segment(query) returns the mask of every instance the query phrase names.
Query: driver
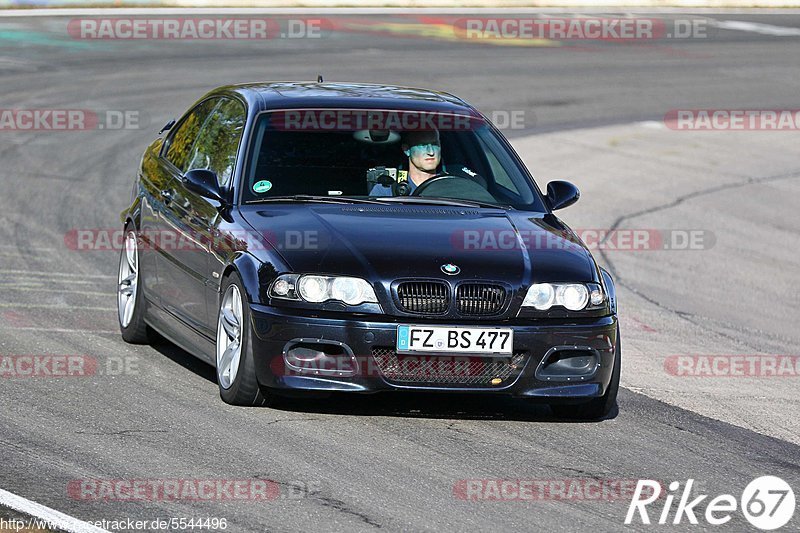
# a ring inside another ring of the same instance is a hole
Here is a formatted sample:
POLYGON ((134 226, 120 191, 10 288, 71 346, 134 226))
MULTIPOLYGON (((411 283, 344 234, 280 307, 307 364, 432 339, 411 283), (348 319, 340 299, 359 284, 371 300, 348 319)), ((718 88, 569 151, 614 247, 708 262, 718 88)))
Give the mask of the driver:
MULTIPOLYGON (((441 162, 441 148, 439 132, 435 129, 425 131, 410 131, 403 134, 402 150, 408 157, 407 181, 409 186, 409 194, 412 194, 414 190, 424 182, 441 174, 438 170, 441 162)), ((369 196, 393 196, 391 186, 376 183, 370 192, 369 196)), ((449 174, 475 179, 477 174, 465 167, 460 170, 449 174)))

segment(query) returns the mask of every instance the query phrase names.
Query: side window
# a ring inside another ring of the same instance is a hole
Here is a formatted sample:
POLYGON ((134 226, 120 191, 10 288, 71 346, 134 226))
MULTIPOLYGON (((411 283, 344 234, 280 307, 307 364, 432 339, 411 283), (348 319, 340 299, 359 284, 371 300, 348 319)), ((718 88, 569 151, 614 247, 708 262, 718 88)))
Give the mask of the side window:
POLYGON ((497 159, 494 153, 487 151, 486 153, 489 164, 492 170, 493 176, 497 184, 504 187, 515 194, 519 194, 517 188, 508 174, 497 159))
POLYGON ((165 157, 182 172, 187 171, 187 163, 193 145, 204 123, 208 118, 218 101, 217 99, 210 99, 203 102, 193 109, 187 117, 179 124, 177 129, 174 134, 167 139, 167 143, 165 157))
POLYGON ((530 188, 519 182, 525 178, 517 172, 513 174, 508 171, 514 169, 515 165, 508 151, 501 146, 497 138, 487 129, 480 129, 477 136, 491 171, 498 192, 515 201, 528 203, 534 200, 530 188))
POLYGON ((198 169, 207 169, 216 172, 220 187, 228 184, 234 171, 237 151, 244 127, 245 119, 245 107, 239 102, 229 98, 221 98, 211 115, 202 128, 192 149, 187 170, 198 169))

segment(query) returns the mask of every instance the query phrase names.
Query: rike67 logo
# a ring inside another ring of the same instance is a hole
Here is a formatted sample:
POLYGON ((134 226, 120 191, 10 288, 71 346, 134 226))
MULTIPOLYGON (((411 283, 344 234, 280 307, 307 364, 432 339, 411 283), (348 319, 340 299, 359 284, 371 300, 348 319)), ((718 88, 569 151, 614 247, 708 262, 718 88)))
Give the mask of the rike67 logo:
POLYGON ((698 525, 698 514, 707 524, 716 526, 728 523, 738 509, 751 525, 761 530, 775 530, 787 524, 793 517, 796 503, 793 490, 783 479, 773 476, 762 476, 751 481, 744 490, 739 501, 731 494, 722 494, 706 502, 708 495, 702 494, 696 495, 692 493, 694 479, 687 479, 681 492, 681 482, 675 481, 669 484, 667 494, 662 494, 661 483, 653 480, 639 480, 625 518, 625 525, 633 524, 638 514, 638 520, 643 524, 651 524, 650 512, 656 511, 653 520, 660 524, 681 524, 684 518, 692 525, 698 525), (651 509, 647 508, 657 501, 664 501, 659 514, 655 504, 651 509), (677 507, 672 506, 677 498, 677 507), (703 514, 698 508, 705 508, 703 514))

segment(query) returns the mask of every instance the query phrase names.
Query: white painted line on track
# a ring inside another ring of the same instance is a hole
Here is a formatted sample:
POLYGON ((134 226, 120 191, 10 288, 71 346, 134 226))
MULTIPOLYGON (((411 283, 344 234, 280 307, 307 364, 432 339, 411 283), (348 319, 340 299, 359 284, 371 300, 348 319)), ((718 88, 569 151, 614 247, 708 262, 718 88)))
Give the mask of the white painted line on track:
MULTIPOLYGON (((97 330, 81 329, 59 328, 33 327, 16 327, 12 326, 7 329, 18 331, 36 331, 45 332, 68 333, 106 334, 120 334, 119 330, 97 330)), ((3 325, 0 325, 0 329, 2 329, 3 325)))
POLYGON ((0 288, 7 286, 22 286, 41 287, 47 284, 73 284, 78 285, 82 284, 87 285, 97 285, 99 281, 95 280, 65 279, 43 279, 39 278, 31 279, 20 278, 14 279, 4 279, 0 275, 0 288))
POLYGON ((658 121, 654 121, 642 121, 634 124, 640 127, 651 129, 666 129, 664 122, 658 121))
POLYGON ((87 310, 98 311, 117 311, 117 309, 108 307, 59 305, 53 304, 34 304, 22 302, 23 303, 10 303, 2 302, 0 304, 0 308, 13 308, 19 310, 23 310, 29 308, 36 308, 69 311, 83 311, 87 310))
POLYGON ((800 36, 800 28, 789 27, 742 21, 729 21, 731 20, 713 21, 709 22, 714 26, 723 29, 755 33, 766 35, 786 37, 787 36, 800 36))
POLYGON ((75 290, 69 290, 58 288, 45 288, 21 286, 12 286, 6 285, 2 287, 5 290, 32 292, 45 292, 63 294, 79 294, 85 296, 94 296, 107 297, 115 291, 112 290, 105 292, 98 292, 75 290))
POLYGON ((7 491, 0 489, 0 505, 4 505, 22 513, 28 515, 38 518, 45 522, 48 526, 53 527, 67 531, 71 533, 109 533, 108 531, 97 527, 93 525, 30 500, 24 498, 7 491))
MULTIPOLYGON (((51 247, 35 247, 27 246, 23 249, 20 249, 20 247, 15 245, 6 245, 0 244, 0 249, 8 249, 22 251, 43 251, 52 252, 58 249, 51 247)), ((11 64, 27 64, 27 62, 14 58, 0 57, 0 64, 8 63, 11 64)))
MULTIPOLYGON (((607 7, 592 7, 576 8, 572 7, 534 8, 496 7, 439 7, 369 7, 357 8, 353 7, 303 8, 280 8, 182 7, 90 8, 78 7, 74 8, 12 9, 0 9, 0 17, 104 16, 135 15, 149 16, 191 14, 224 15, 349 15, 374 15, 441 14, 467 15, 472 14, 516 14, 520 15, 586 13, 606 13, 619 11, 619 8, 607 7)), ((714 8, 644 7, 638 8, 626 7, 624 12, 638 14, 678 13, 682 15, 697 14, 776 14, 776 8, 714 8)), ((800 14, 800 10, 780 8, 779 14, 800 14)))
POLYGON ((115 279, 117 276, 102 274, 98 274, 80 273, 76 274, 56 272, 38 271, 14 270, 4 270, 0 269, 0 276, 7 274, 18 274, 44 276, 53 276, 75 278, 81 279, 90 278, 106 278, 115 279))

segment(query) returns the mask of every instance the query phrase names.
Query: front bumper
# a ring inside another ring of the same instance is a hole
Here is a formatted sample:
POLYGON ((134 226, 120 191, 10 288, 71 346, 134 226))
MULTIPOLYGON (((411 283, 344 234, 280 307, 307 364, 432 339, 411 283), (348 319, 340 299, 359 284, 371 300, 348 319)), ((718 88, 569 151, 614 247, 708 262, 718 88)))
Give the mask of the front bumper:
MULTIPOLYGON (((250 304, 253 325, 252 348, 258 381, 261 385, 275 390, 342 391, 366 393, 393 390, 406 390, 487 393, 567 402, 603 396, 611 379, 618 339, 616 316, 577 320, 520 320, 509 322, 470 324, 476 327, 511 327, 514 331, 514 370, 493 381, 491 371, 486 375, 455 372, 455 378, 450 380, 432 372, 430 380, 418 375, 412 380, 399 378, 387 371, 385 356, 393 357, 398 325, 402 323, 421 324, 427 321, 386 318, 384 322, 357 317, 340 318, 294 314, 293 310, 250 304), (332 366, 327 369, 298 368, 287 363, 285 353, 289 346, 295 345, 302 340, 341 346, 343 358, 355 361, 356 370, 352 372, 337 372, 332 366), (543 359, 553 353, 554 348, 582 350, 596 358, 597 363, 590 375, 578 377, 558 376, 543 376, 539 371, 543 359)), ((484 369, 498 358, 470 355, 462 357, 465 362, 461 369, 469 369, 470 362, 481 361, 477 366, 484 369)), ((441 354, 443 360, 451 361, 460 357, 456 354, 441 354)), ((424 359, 437 359, 436 354, 419 354, 424 359)), ((433 325, 466 325, 428 322, 433 325)), ((430 369, 440 368, 433 364, 430 369)))

